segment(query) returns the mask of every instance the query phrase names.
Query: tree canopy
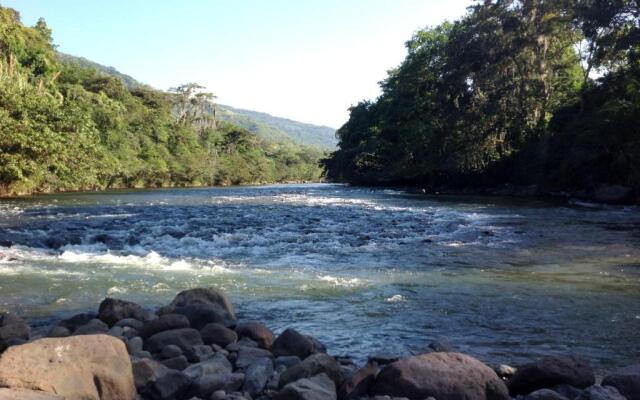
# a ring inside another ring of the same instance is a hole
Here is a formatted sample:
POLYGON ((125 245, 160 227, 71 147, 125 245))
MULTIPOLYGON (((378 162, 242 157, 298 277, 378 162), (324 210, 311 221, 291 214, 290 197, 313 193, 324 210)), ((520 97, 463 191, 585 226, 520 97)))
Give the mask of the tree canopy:
POLYGON ((144 86, 128 86, 119 78, 73 62, 62 62, 52 45, 52 33, 43 18, 33 27, 23 26, 16 10, 0 7, 0 194, 6 194, 123 187, 205 185, 317 180, 321 174, 318 161, 323 154, 321 150, 293 143, 274 142, 261 139, 242 128, 216 120, 214 96, 193 83, 182 85, 169 92, 163 92, 144 86))
POLYGON ((587 190, 599 184, 622 184, 640 189, 640 175, 637 160, 640 156, 640 3, 635 0, 486 0, 473 5, 462 19, 419 31, 406 43, 407 57, 381 84, 382 94, 374 101, 362 101, 350 109, 350 120, 338 130, 339 149, 323 161, 326 174, 330 179, 360 184, 405 184, 467 186, 509 183, 525 185, 538 184, 556 188, 587 190))

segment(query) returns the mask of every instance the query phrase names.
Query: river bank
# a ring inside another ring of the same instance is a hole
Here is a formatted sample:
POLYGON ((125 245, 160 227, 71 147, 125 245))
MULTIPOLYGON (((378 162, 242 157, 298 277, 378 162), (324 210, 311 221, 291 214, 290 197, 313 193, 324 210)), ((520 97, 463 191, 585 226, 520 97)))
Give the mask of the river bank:
POLYGON ((357 365, 350 356, 331 356, 331 351, 316 339, 288 327, 277 336, 264 323, 237 319, 234 307, 224 291, 212 287, 186 290, 177 295, 171 303, 156 310, 150 310, 128 301, 111 298, 102 301, 96 313, 81 313, 51 324, 43 338, 32 334, 29 325, 16 314, 0 313, 0 399, 102 399, 186 399, 245 400, 260 399, 293 400, 342 400, 366 398, 423 400, 430 397, 440 400, 506 400, 512 398, 570 400, 637 400, 640 395, 640 366, 631 366, 609 374, 596 383, 596 377, 587 359, 574 355, 545 357, 516 367, 505 365, 488 366, 479 360, 461 353, 444 338, 425 345, 423 351, 407 358, 392 354, 369 354, 365 365, 357 365))

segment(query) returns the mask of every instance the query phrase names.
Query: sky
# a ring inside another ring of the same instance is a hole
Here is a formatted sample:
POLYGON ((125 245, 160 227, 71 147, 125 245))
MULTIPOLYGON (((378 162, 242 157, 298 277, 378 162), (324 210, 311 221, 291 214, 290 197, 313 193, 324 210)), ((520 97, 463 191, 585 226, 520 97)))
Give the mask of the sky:
POLYGON ((33 26, 39 17, 44 17, 53 32, 54 42, 62 52, 84 57, 102 64, 112 66, 142 82, 163 90, 188 82, 197 82, 215 94, 219 103, 269 113, 277 116, 338 128, 348 119, 348 108, 364 99, 375 99, 379 94, 378 82, 385 78, 388 70, 398 65, 406 54, 404 44, 416 30, 463 16, 472 0, 108 0, 0 0, 2 6, 16 8, 25 24, 33 26))

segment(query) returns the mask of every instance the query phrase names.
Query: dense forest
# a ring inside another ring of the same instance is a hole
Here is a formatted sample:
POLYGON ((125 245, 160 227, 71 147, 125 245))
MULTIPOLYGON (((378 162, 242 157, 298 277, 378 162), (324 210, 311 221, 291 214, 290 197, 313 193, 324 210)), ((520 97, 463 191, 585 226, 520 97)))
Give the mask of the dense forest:
POLYGON ((262 139, 244 129, 216 119, 211 110, 214 97, 195 84, 184 84, 166 93, 141 85, 129 85, 117 76, 109 75, 57 53, 52 42, 52 33, 42 18, 34 27, 23 26, 18 13, 14 9, 0 7, 0 195, 71 190, 125 187, 206 185, 318 180, 320 173, 318 161, 324 154, 321 150, 291 142, 278 142, 262 139))
POLYGON ((382 94, 374 101, 363 101, 351 108, 349 121, 338 130, 339 149, 323 161, 329 179, 359 184, 395 184, 458 188, 499 186, 505 184, 587 192, 603 185, 619 185, 640 191, 640 123, 640 1, 636 0, 487 0, 473 4, 466 16, 457 21, 418 31, 406 44, 408 53, 405 60, 381 83, 382 94))

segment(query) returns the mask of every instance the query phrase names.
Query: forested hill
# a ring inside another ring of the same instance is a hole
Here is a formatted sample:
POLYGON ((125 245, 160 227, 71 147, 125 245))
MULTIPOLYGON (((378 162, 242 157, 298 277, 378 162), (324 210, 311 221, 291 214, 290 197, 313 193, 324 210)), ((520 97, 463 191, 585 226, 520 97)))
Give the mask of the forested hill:
POLYGON ((172 186, 256 183, 317 180, 321 176, 318 161, 323 154, 319 149, 290 142, 277 142, 258 137, 245 129, 223 121, 217 121, 210 112, 213 96, 193 84, 185 84, 167 93, 145 86, 126 86, 122 79, 78 62, 61 62, 53 47, 51 32, 42 18, 34 27, 23 26, 16 10, 0 7, 0 195, 67 190, 98 189, 121 187, 172 186))
MULTIPOLYGON (((324 149, 332 150, 336 148, 337 141, 334 128, 309 124, 293 120, 277 117, 266 113, 236 108, 226 105, 216 105, 219 119, 244 128, 260 137, 270 141, 287 142, 292 140, 299 144, 314 146, 324 149)), ((58 52, 58 59, 64 64, 73 64, 83 67, 92 68, 104 74, 117 77, 130 89, 146 85, 139 82, 131 76, 122 73, 113 67, 102 65, 84 58, 58 52)))
POLYGON ((349 121, 338 130, 339 148, 324 162, 329 179, 360 184, 407 184, 428 187, 456 187, 464 189, 506 184, 527 185, 587 193, 607 185, 617 185, 621 192, 640 194, 640 21, 640 2, 633 0, 607 1, 529 1, 496 0, 475 3, 463 19, 419 31, 406 43, 407 57, 381 84, 382 95, 374 101, 363 101, 351 108, 349 121))
POLYGON ((106 75, 117 77, 122 81, 127 88, 131 89, 142 86, 149 86, 137 81, 137 80, 132 77, 119 71, 114 67, 110 66, 106 66, 82 57, 75 56, 60 52, 56 52, 58 60, 63 64, 70 65, 75 65, 80 67, 93 69, 106 75))
POLYGON ((320 126, 278 117, 265 113, 235 108, 225 105, 219 105, 221 119, 243 127, 248 130, 264 137, 276 140, 281 140, 287 138, 293 139, 302 144, 311 145, 326 149, 335 149, 337 142, 336 129, 325 126, 320 126))

